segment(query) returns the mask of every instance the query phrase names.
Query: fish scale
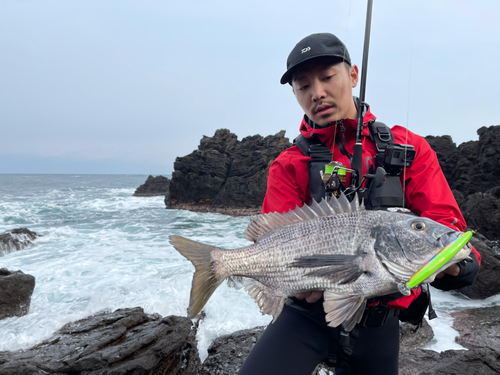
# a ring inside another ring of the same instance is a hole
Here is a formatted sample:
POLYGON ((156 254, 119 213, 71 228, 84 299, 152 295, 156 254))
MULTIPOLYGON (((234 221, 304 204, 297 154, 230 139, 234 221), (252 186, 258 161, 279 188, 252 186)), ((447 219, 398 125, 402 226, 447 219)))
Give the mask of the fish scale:
MULTIPOLYGON (((287 298, 302 292, 324 290, 324 307, 329 325, 334 327, 341 324, 349 331, 359 321, 367 299, 400 291, 409 293, 406 283, 428 260, 462 233, 428 219, 393 211, 366 211, 363 206, 357 204, 357 197, 350 203, 342 194, 338 201, 334 199, 301 207, 283 214, 274 213, 259 216, 247 228, 244 236, 255 244, 238 249, 223 249, 210 245, 203 244, 178 236, 170 236, 171 244, 195 265, 188 316, 195 317, 221 282, 228 277, 243 277, 245 289, 258 304, 262 313, 270 314, 277 320, 287 298)), ((449 261, 455 263, 467 257, 470 250, 465 247, 449 261)))

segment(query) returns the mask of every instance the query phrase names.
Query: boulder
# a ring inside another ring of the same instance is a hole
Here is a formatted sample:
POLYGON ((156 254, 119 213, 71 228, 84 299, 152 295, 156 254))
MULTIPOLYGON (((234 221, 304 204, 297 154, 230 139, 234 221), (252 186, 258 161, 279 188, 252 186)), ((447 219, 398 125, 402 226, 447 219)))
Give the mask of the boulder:
POLYGON ((426 319, 422 319, 422 326, 418 327, 406 322, 400 322, 400 352, 410 351, 415 349, 420 348, 426 345, 433 339, 434 335, 433 329, 428 323, 426 319))
POLYGON ((31 275, 25 274, 21 271, 10 271, 5 268, 0 268, 0 319, 16 316, 22 316, 28 313, 31 301, 31 297, 35 286, 35 278, 31 275))
MULTIPOLYGON (((228 375, 236 374, 253 347, 264 331, 266 327, 255 327, 255 328, 239 331, 216 338, 208 348, 208 356, 202 365, 199 375, 228 375)), ((408 323, 401 323, 401 332, 400 352, 413 350, 424 345, 432 339, 434 335, 432 329, 424 319, 422 327, 415 331, 415 326, 408 323)), ((327 374, 333 374, 334 369, 320 363, 312 375, 327 374)))
POLYGON ((29 349, 13 352, 0 352, 0 374, 63 374, 158 374, 193 375, 197 373, 200 364, 195 337, 197 328, 193 329, 191 320, 184 317, 170 316, 163 318, 158 315, 146 315, 142 308, 119 309, 113 312, 102 312, 90 317, 65 325, 49 339, 29 349))
POLYGON ((237 136, 226 129, 218 129, 212 137, 203 137, 197 150, 187 156, 176 158, 170 186, 165 201, 167 208, 172 209, 186 209, 203 212, 217 212, 235 215, 250 215, 260 213, 262 202, 266 191, 268 170, 271 163, 282 151, 291 146, 283 131, 271 136, 263 137, 259 135, 250 136, 238 141, 237 136))
POLYGON ((481 266, 476 280, 473 285, 459 289, 457 290, 470 298, 475 299, 483 299, 500 293, 500 254, 497 246, 479 233, 476 233, 470 240, 471 244, 477 249, 481 256, 481 266))
POLYGON ((451 313, 451 315, 454 319, 453 324, 453 328, 459 332, 459 336, 454 340, 459 344, 469 349, 483 348, 500 349, 500 306, 494 306, 492 307, 478 308, 459 311, 451 313))
POLYGON ((26 228, 19 228, 10 230, 0 234, 0 256, 6 255, 11 252, 21 250, 27 247, 32 245, 34 240, 41 235, 26 228))
POLYGON ((170 180, 166 177, 160 175, 155 177, 150 174, 145 183, 138 187, 132 196, 140 197, 163 196, 165 196, 169 186, 170 180))
POLYGON ((480 348, 471 350, 448 350, 439 353, 431 350, 417 349, 401 353, 399 360, 399 375, 445 375, 472 374, 491 375, 500 373, 500 361, 497 359, 500 358, 500 349, 480 348))
POLYGON ((256 327, 251 329, 237 331, 227 335, 216 338, 208 348, 208 356, 203 363, 199 375, 228 375, 237 374, 244 361, 257 341, 261 336, 266 327, 256 327))

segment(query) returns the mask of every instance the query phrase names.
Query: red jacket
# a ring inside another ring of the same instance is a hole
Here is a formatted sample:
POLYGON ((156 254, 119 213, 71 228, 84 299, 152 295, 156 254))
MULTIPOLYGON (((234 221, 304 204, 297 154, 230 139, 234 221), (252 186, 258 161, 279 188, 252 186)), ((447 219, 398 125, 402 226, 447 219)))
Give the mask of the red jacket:
MULTIPOLYGON (((406 184, 404 190, 407 207, 418 215, 432 219, 455 230, 463 231, 466 226, 465 222, 438 162, 436 155, 424 138, 413 133, 401 126, 394 126, 392 130, 396 143, 413 145, 416 152, 414 162, 410 168, 406 168, 401 178, 406 184)), ((267 190, 262 209, 263 213, 274 212, 285 212, 310 202, 308 164, 311 158, 304 155, 296 145, 282 152, 270 167, 267 185, 267 190)), ((304 118, 300 127, 301 134, 308 139, 313 134, 317 134, 322 143, 331 148, 334 155, 333 159, 342 163, 345 167, 350 167, 350 162, 348 157, 342 154, 337 145, 337 139, 341 141, 345 140, 344 148, 349 154, 353 153, 357 120, 345 119, 342 126, 333 125, 325 128, 312 129, 304 118)), ((377 152, 375 144, 369 136, 368 121, 376 119, 369 109, 365 115, 362 136, 362 152, 363 167, 362 174, 367 173, 367 166, 373 166, 377 152)), ((404 297, 390 304, 394 307, 406 308, 421 293, 418 288, 411 296, 404 297)), ((474 250, 480 262, 480 255, 474 250)))

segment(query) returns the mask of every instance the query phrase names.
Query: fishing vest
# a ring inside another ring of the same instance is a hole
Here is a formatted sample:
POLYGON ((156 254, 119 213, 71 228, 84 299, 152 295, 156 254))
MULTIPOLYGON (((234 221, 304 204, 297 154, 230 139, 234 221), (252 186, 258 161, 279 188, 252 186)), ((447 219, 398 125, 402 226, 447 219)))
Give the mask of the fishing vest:
MULTIPOLYGON (((332 154, 330 148, 323 144, 313 132, 310 138, 306 138, 302 134, 295 138, 293 143, 298 146, 305 156, 312 157, 308 164, 309 184, 309 191, 311 198, 319 202, 326 196, 321 173, 324 169, 325 165, 332 160, 332 154)), ((378 209, 386 207, 404 207, 404 197, 401 182, 399 176, 386 176, 386 179, 382 186, 378 187, 368 181, 367 192, 364 196, 367 209, 378 209)), ((394 137, 390 128, 385 123, 374 121, 370 121, 368 125, 370 137, 375 143, 377 150, 377 154, 375 158, 375 167, 381 166, 384 154, 388 144, 394 143, 394 137)), ((337 146, 341 153, 352 160, 352 155, 348 153, 341 141, 337 139, 337 146)))
MULTIPOLYGON (((332 154, 330 148, 323 144, 313 132, 309 139, 300 134, 293 142, 302 151, 305 156, 311 157, 308 167, 309 181, 309 191, 311 198, 319 202, 325 197, 325 189, 323 183, 322 176, 320 172, 324 170, 325 164, 329 163, 332 159, 332 154)), ((366 189, 367 194, 364 194, 365 205, 367 209, 383 209, 389 207, 403 207, 405 202, 400 176, 386 176, 386 180, 381 186, 377 187, 373 184, 366 189)), ((399 311, 399 319, 405 322, 409 322, 420 327, 427 308, 428 308, 429 320, 437 317, 431 302, 430 291, 427 284, 421 284, 421 293, 413 303, 404 310, 399 311)), ((385 150, 389 144, 394 143, 394 137, 390 128, 384 123, 375 121, 371 121, 368 125, 370 137, 375 143, 377 151, 375 159, 375 168, 382 165, 385 150)), ((352 155, 348 153, 342 143, 337 139, 337 145, 341 153, 346 156, 352 161, 352 155)), ((390 295, 386 298, 391 299, 390 295)))

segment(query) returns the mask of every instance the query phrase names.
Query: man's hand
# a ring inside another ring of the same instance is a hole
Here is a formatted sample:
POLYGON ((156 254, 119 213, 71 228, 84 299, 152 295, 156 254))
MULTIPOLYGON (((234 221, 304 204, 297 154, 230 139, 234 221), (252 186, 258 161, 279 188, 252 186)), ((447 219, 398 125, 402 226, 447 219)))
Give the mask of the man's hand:
POLYGON ((457 277, 460 273, 460 267, 456 264, 454 264, 452 265, 436 275, 436 279, 440 279, 441 278, 446 274, 457 277))
POLYGON ((316 302, 322 297, 323 293, 323 291, 310 291, 308 292, 300 293, 295 296, 296 298, 301 300, 305 298, 308 303, 312 303, 316 302))

